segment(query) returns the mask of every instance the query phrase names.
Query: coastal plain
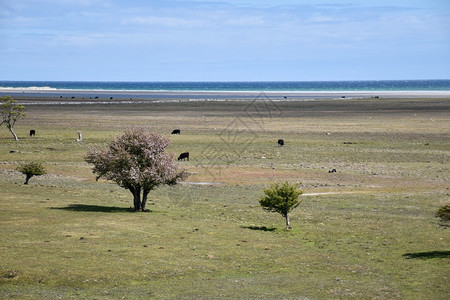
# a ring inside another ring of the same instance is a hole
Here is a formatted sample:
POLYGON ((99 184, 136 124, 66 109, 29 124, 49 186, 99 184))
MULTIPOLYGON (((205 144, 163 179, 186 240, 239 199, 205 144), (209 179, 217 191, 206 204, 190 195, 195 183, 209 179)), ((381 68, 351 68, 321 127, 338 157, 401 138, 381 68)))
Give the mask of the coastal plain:
POLYGON ((392 97, 374 94, 319 98, 272 97, 270 93, 261 93, 252 98, 234 99, 187 100, 175 97, 132 100, 114 98, 25 96, 18 94, 11 95, 26 107, 27 117, 17 122, 15 129, 20 141, 15 141, 3 125, 0 130, 0 297, 23 299, 89 298, 102 299, 189 299, 193 298, 266 299, 449 299, 450 239, 449 224, 436 219, 435 213, 442 206, 450 204, 449 176, 450 142, 450 98, 444 95, 392 97), (172 187, 160 187, 149 194, 149 213, 131 213, 132 195, 113 183, 96 179, 85 159, 88 148, 103 146, 130 126, 139 126, 168 137, 171 142, 168 153, 190 152, 190 160, 178 163, 191 174, 187 181, 172 187), (263 211, 258 202, 268 184, 285 181, 302 184, 302 203, 291 214, 291 231, 284 230, 284 219, 279 215, 263 211), (28 185, 24 185, 24 175, 15 170, 21 163, 40 161, 48 171, 46 175, 33 177, 28 185), (171 135, 172 129, 181 129, 181 135, 171 135), (277 139, 285 140, 285 146, 277 146, 277 139), (36 130, 36 137, 27 135, 31 129, 36 130), (77 141, 79 130, 84 140, 77 141))

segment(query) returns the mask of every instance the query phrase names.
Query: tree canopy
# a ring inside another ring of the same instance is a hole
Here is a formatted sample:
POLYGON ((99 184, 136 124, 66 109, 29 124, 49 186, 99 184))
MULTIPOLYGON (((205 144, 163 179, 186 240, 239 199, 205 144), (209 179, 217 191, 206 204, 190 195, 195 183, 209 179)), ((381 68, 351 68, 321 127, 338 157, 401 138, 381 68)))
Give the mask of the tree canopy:
POLYGON ((165 153, 165 149, 170 145, 169 140, 156 133, 151 133, 142 128, 130 128, 125 131, 123 135, 117 137, 105 148, 93 148, 89 150, 85 160, 94 165, 92 173, 97 174, 97 179, 102 178, 113 181, 122 187, 127 189, 133 194, 134 200, 134 210, 139 211, 144 211, 146 206, 147 196, 150 191, 163 184, 173 185, 188 177, 185 171, 179 171, 177 165, 174 160, 174 155, 165 153))

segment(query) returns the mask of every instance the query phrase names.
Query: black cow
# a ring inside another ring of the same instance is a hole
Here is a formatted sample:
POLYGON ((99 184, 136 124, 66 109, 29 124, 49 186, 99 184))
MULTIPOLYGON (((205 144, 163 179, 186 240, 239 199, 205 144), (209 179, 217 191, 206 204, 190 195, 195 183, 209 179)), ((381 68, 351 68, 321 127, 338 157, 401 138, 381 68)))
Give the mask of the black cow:
POLYGON ((336 169, 331 169, 333 170, 329 170, 328 173, 333 173, 337 172, 336 169))
POLYGON ((278 141, 278 145, 280 146, 284 146, 284 140, 283 139, 279 139, 278 141))
POLYGON ((177 129, 173 130, 171 134, 181 134, 181 133, 180 129, 177 129))
POLYGON ((187 159, 188 162, 189 160, 189 152, 183 152, 185 153, 181 153, 178 158, 178 161, 187 159))
POLYGON ((35 136, 36 132, 36 131, 32 129, 32 131, 31 129, 29 133, 30 137, 32 136, 35 136))

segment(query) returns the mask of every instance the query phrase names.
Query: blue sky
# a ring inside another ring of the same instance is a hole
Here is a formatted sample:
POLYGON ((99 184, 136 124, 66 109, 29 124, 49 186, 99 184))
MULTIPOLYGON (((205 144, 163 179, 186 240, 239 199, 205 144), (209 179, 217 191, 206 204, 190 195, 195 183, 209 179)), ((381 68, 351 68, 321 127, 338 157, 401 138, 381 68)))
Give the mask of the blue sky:
POLYGON ((85 0, 0 0, 0 80, 173 81, 275 81, 413 79, 450 79, 450 1, 446 0, 380 0, 266 1, 227 0, 217 1, 85 0))

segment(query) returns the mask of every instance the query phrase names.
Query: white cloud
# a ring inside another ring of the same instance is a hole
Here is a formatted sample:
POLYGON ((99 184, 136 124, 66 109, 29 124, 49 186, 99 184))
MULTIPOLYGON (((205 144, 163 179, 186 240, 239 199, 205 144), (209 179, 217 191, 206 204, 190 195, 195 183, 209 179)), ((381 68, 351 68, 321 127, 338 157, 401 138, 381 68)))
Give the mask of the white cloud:
POLYGON ((266 25, 266 23, 263 16, 244 16, 240 17, 236 17, 238 18, 233 17, 225 21, 224 24, 234 26, 245 26, 243 27, 250 26, 261 26, 266 25))
POLYGON ((332 23, 340 21, 342 21, 343 20, 332 16, 320 14, 315 14, 317 15, 314 15, 305 22, 310 23, 332 23))
POLYGON ((61 34, 56 36, 52 39, 56 46, 60 45, 80 47, 92 47, 104 42, 107 40, 111 39, 111 37, 107 35, 103 34, 88 34, 80 33, 78 34, 73 34, 67 35, 61 34))
POLYGON ((201 27, 206 23, 201 20, 195 19, 190 19, 178 17, 170 17, 148 16, 143 17, 139 16, 137 17, 123 18, 121 22, 122 25, 133 25, 131 24, 140 25, 157 25, 169 27, 201 27))

